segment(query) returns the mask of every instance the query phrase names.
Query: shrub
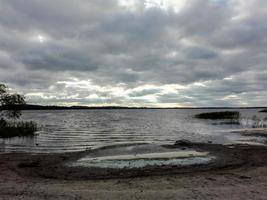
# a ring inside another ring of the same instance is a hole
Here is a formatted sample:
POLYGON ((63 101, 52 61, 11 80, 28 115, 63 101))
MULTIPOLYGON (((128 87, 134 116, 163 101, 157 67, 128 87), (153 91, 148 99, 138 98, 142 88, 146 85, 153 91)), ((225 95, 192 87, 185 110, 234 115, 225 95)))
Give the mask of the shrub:
POLYGON ((195 115, 196 118, 203 119, 209 119, 213 120, 226 119, 230 119, 234 120, 235 119, 239 119, 240 115, 241 114, 237 111, 224 111, 222 112, 214 112, 206 113, 202 113, 195 115))
POLYGON ((25 105, 26 103, 25 98, 23 95, 17 94, 10 94, 7 86, 1 83, 0 84, 0 137, 5 138, 13 137, 18 136, 33 136, 34 134, 37 130, 37 125, 33 122, 12 122, 14 123, 7 122, 7 119, 17 119, 21 116, 21 112, 20 110, 16 108, 16 106, 25 105), (4 109, 5 106, 9 108, 10 109, 4 110, 4 109))
POLYGON ((8 123, 4 126, 0 126, 0 137, 3 138, 7 138, 21 136, 34 136, 34 135, 37 130, 37 124, 31 121, 29 122, 18 122, 8 123))

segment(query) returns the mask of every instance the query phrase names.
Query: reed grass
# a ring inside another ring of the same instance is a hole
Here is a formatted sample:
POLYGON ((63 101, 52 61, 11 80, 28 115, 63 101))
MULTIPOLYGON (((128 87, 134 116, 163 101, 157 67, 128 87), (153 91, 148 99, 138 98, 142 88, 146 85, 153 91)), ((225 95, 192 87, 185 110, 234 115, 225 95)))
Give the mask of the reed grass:
POLYGON ((0 138, 6 138, 28 136, 34 136, 34 135, 37 130, 37 124, 31 121, 29 122, 15 122, 9 123, 11 122, 6 123, 5 126, 0 126, 0 138))
POLYGON ((202 113, 195 115, 196 118, 203 119, 218 120, 223 119, 227 119, 236 120, 240 118, 240 113, 237 111, 224 111, 222 112, 216 112, 202 113))

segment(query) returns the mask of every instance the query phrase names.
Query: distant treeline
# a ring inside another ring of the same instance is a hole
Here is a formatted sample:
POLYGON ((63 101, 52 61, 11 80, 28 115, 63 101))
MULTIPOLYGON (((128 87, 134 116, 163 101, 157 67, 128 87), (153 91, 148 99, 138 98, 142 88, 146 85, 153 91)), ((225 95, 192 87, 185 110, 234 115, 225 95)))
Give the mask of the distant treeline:
POLYGON ((4 110, 80 110, 97 109, 131 109, 128 107, 123 107, 113 106, 97 107, 79 106, 49 106, 35 105, 31 105, 27 104, 25 105, 15 105, 9 106, 7 105, 0 107, 0 111, 1 109, 4 110))
POLYGON ((0 110, 81 110, 100 109, 262 109, 267 108, 267 107, 171 107, 167 108, 147 107, 135 107, 115 106, 91 106, 93 107, 85 106, 51 106, 33 105, 28 104, 24 105, 14 105, 10 106, 6 105, 1 107, 0 105, 0 110))

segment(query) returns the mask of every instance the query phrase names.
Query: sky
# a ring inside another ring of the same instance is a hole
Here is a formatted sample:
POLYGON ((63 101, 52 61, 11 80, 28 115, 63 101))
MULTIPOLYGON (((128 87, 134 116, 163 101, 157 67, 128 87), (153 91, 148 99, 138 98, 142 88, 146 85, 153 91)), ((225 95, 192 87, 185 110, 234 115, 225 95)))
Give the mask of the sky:
POLYGON ((7 84, 13 92, 17 92, 25 95, 28 103, 46 105, 133 106, 171 107, 240 106, 267 106, 267 0, 261 0, 44 0, 0 0, 0 82, 7 84))

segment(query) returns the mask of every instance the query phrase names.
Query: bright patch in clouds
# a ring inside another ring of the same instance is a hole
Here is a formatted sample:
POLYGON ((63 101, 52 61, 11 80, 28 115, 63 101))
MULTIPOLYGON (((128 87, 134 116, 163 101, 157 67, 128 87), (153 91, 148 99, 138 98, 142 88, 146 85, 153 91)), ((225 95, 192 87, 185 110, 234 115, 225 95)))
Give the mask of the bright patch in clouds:
POLYGON ((38 39, 40 43, 44 43, 45 42, 45 38, 41 35, 38 35, 38 39))
POLYGON ((41 34, 33 34, 29 39, 29 41, 36 43, 38 43, 42 44, 46 42, 47 42, 48 39, 47 36, 45 36, 41 34))
POLYGON ((119 0, 119 5, 132 9, 134 9, 140 5, 147 9, 150 8, 157 8, 166 10, 171 9, 175 11, 175 12, 179 12, 185 5, 187 0, 146 0, 142 1, 134 0, 119 0))
POLYGON ((146 0, 145 2, 145 6, 148 8, 152 8, 154 7, 167 10, 170 9, 174 10, 175 12, 179 12, 185 5, 187 0, 146 0))

